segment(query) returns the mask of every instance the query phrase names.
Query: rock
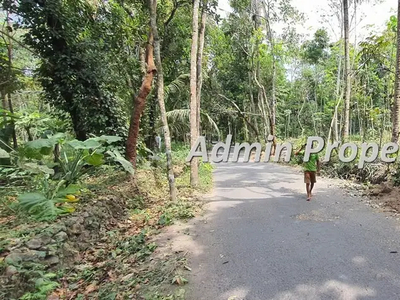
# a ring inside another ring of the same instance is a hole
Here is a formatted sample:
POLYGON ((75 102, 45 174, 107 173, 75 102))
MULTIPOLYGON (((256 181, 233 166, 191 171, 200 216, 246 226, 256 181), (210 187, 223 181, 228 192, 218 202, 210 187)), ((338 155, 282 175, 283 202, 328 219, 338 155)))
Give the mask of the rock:
POLYGON ((8 265, 5 271, 5 274, 10 277, 17 273, 18 273, 17 268, 14 266, 10 265, 9 267, 8 265))
POLYGON ((380 194, 380 190, 376 188, 372 190, 371 189, 370 195, 373 196, 378 196, 380 194))
POLYGON ((100 227, 100 223, 96 221, 92 221, 91 223, 86 226, 86 229, 93 231, 95 231, 99 230, 101 226, 100 227))
POLYGON ((68 238, 68 234, 66 233, 67 232, 61 231, 55 235, 54 238, 56 241, 57 242, 63 242, 67 240, 68 238))
POLYGON ((79 235, 83 232, 84 228, 81 224, 77 223, 76 223, 72 225, 71 226, 69 229, 69 233, 76 235, 79 235))
POLYGON ((26 245, 29 249, 34 250, 39 249, 42 245, 42 241, 40 239, 36 238, 29 240, 26 244, 26 245))
POLYGON ((10 252, 15 249, 19 247, 23 244, 22 240, 19 238, 10 238, 12 239, 7 239, 8 245, 6 246, 6 250, 10 252))
POLYGON ((47 228, 42 231, 43 236, 49 236, 51 237, 61 231, 66 231, 66 226, 64 224, 60 223, 61 224, 56 224, 48 226, 47 228))
POLYGON ((11 252, 4 260, 7 265, 17 265, 23 261, 23 256, 24 254, 18 250, 18 251, 11 252))
POLYGON ((52 236, 47 234, 43 234, 45 235, 41 235, 40 238, 42 245, 43 246, 53 243, 55 241, 52 238, 52 236))
POLYGON ((77 250, 71 245, 67 242, 63 244, 62 249, 64 256, 74 256, 79 255, 79 251, 77 250))
POLYGON ((47 254, 50 255, 56 255, 58 251, 58 248, 56 244, 51 244, 46 247, 47 249, 47 254))
POLYGON ((70 218, 65 221, 65 225, 66 227, 70 227, 74 225, 82 223, 83 220, 81 218, 77 217, 72 217, 70 218))
POLYGON ((50 265, 54 265, 59 263, 60 261, 58 256, 53 255, 48 257, 44 260, 45 264, 50 265))
POLYGON ((385 184, 382 188, 381 193, 390 193, 392 190, 392 188, 386 185, 385 184))
POLYGON ((46 252, 41 251, 31 250, 24 248, 22 252, 21 249, 16 250, 12 252, 5 258, 5 262, 6 264, 15 266, 21 263, 21 262, 30 261, 34 261, 39 260, 45 257, 46 256, 46 252))

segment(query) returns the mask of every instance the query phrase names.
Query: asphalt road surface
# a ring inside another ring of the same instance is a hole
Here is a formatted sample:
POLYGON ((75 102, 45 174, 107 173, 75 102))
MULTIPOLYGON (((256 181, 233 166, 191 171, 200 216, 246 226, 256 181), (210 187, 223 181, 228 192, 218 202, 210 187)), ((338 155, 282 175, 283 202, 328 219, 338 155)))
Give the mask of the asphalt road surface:
POLYGON ((302 173, 290 167, 269 163, 217 163, 214 176, 215 188, 206 207, 207 214, 194 222, 192 239, 195 245, 190 258, 191 274, 187 291, 187 300, 289 300, 322 300, 326 299, 349 300, 373 299, 386 300, 400 300, 400 222, 386 213, 372 209, 359 199, 347 196, 342 189, 330 185, 335 181, 318 178, 312 201, 307 203, 302 173))

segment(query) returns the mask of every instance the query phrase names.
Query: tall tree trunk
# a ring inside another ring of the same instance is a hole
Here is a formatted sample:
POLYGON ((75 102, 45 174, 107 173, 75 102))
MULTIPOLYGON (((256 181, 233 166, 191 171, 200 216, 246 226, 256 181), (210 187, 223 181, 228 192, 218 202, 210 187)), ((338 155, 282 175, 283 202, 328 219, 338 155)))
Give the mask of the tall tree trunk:
POLYGON ((350 65, 349 32, 349 11, 348 0, 343 0, 344 24, 344 39, 345 61, 345 66, 344 70, 345 74, 345 94, 344 113, 343 117, 342 138, 344 140, 346 140, 349 134, 349 124, 350 106, 351 86, 350 65))
POLYGON ((273 144, 272 155, 276 154, 275 153, 276 145, 276 65, 274 56, 274 52, 272 49, 273 60, 273 64, 272 85, 272 89, 271 94, 272 92, 271 107, 270 126, 271 130, 270 133, 273 137, 273 144))
MULTIPOLYGON (((12 81, 12 52, 13 48, 12 41, 9 35, 8 36, 7 46, 8 58, 8 73, 10 80, 11 83, 12 81)), ((15 150, 18 146, 15 127, 15 123, 13 119, 11 119, 12 136, 13 140, 13 146, 15 150)), ((14 113, 13 109, 11 93, 9 91, 7 94, 9 111, 12 115, 14 113)), ((9 12, 8 10, 6 14, 7 20, 7 27, 8 27, 11 32, 12 30, 12 24, 10 18, 9 12)))
POLYGON ((335 106, 334 113, 332 118, 330 127, 328 135, 328 143, 331 139, 331 135, 333 130, 334 139, 335 141, 338 141, 339 137, 338 132, 337 116, 338 112, 338 107, 340 103, 340 94, 339 96, 340 91, 341 73, 342 58, 339 56, 338 68, 336 85, 336 89, 335 93, 337 101, 337 103, 335 106))
POLYGON ((151 3, 150 8, 150 13, 151 27, 153 32, 154 40, 154 50, 155 62, 157 70, 157 94, 163 128, 167 162, 167 168, 168 178, 170 193, 170 199, 175 202, 176 198, 176 194, 175 181, 173 169, 172 158, 171 144, 170 133, 166 113, 164 98, 164 83, 161 56, 160 42, 158 34, 157 23, 157 0, 150 0, 151 3))
POLYGON ((399 130, 400 124, 399 126, 400 118, 400 0, 398 2, 397 30, 397 45, 396 66, 395 89, 394 103, 393 107, 392 118, 392 141, 397 143, 399 138, 399 130))
POLYGON ((147 43, 145 57, 147 66, 145 75, 140 88, 139 93, 134 100, 134 106, 131 117, 129 130, 127 139, 126 150, 126 155, 127 159, 131 162, 134 168, 136 168, 137 156, 136 147, 137 149, 137 141, 139 132, 140 120, 142 114, 145 107, 147 97, 151 90, 152 84, 156 69, 154 62, 153 51, 153 41, 154 39, 152 30, 150 30, 147 43))
MULTIPOLYGON (((260 142, 259 134, 258 119, 256 115, 258 113, 257 108, 258 103, 259 109, 262 113, 262 116, 266 117, 265 116, 262 110, 259 102, 256 104, 254 92, 253 87, 253 73, 255 77, 259 75, 258 71, 259 69, 259 64, 257 63, 257 71, 255 65, 255 54, 257 57, 257 61, 258 63, 259 51, 258 39, 256 39, 255 51, 254 49, 249 57, 249 63, 248 82, 249 94, 250 98, 251 110, 253 117, 252 119, 250 116, 250 125, 253 118, 254 125, 255 126, 250 126, 253 128, 256 135, 257 142, 260 142)), ((251 0, 251 14, 250 19, 254 24, 254 30, 256 31, 260 26, 259 6, 257 0, 251 0)), ((257 94, 260 95, 260 90, 257 94)))
MULTIPOLYGON (((258 121, 256 114, 257 112, 254 97, 253 92, 253 88, 252 75, 250 71, 249 72, 249 87, 250 93, 249 91, 250 100, 251 110, 250 110, 253 115, 253 118, 250 117, 249 119, 250 125, 253 119, 254 125, 250 127, 254 128, 254 131, 255 135, 257 143, 258 142, 260 142, 259 134, 258 121)), ((251 66, 251 71, 253 68, 253 66, 251 66)))
POLYGON ((205 37, 206 19, 207 19, 206 6, 207 5, 206 0, 203 0, 202 8, 201 23, 200 29, 199 32, 199 44, 197 54, 197 81, 196 92, 197 104, 196 115, 198 135, 202 134, 201 133, 200 114, 200 106, 201 94, 202 84, 203 80, 202 75, 203 53, 205 37))
POLYGON ((269 2, 268 6, 264 0, 263 4, 266 23, 266 28, 271 50, 272 62, 272 84, 271 95, 270 114, 269 118, 270 122, 270 133, 273 137, 273 147, 271 153, 273 155, 275 154, 276 144, 276 76, 276 70, 275 47, 273 34, 271 28, 270 19, 269 2))
MULTIPOLYGON (((199 0, 194 0, 193 8, 192 31, 192 38, 190 67, 190 127, 191 147, 194 147, 198 137, 197 118, 197 62, 198 40, 198 20, 199 4, 199 0)), ((193 158, 191 162, 191 166, 190 181, 192 187, 197 187, 199 182, 198 173, 198 158, 193 158)))

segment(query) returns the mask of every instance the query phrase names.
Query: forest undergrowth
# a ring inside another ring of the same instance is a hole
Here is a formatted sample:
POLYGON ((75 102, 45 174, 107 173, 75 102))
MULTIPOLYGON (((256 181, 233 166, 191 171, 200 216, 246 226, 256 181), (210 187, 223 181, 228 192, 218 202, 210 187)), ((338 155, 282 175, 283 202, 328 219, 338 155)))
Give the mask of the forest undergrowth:
POLYGON ((75 210, 54 220, 43 222, 38 221, 19 209, 17 196, 9 192, 7 196, 3 195, 0 215, 0 280, 1 286, 0 299, 19 299, 23 300, 56 299, 184 299, 184 285, 187 281, 184 276, 184 271, 188 269, 185 256, 181 253, 158 252, 158 245, 152 241, 152 237, 160 233, 164 227, 172 224, 177 220, 186 220, 193 217, 201 211, 200 195, 209 191, 212 185, 212 167, 208 164, 199 164, 200 184, 196 191, 190 187, 190 170, 184 159, 187 153, 185 147, 178 147, 174 152, 174 170, 178 192, 177 201, 169 201, 168 183, 164 172, 165 160, 161 153, 158 160, 143 165, 137 170, 135 183, 130 174, 112 171, 109 167, 103 166, 85 180, 80 193, 75 194, 73 202, 68 202, 75 210))

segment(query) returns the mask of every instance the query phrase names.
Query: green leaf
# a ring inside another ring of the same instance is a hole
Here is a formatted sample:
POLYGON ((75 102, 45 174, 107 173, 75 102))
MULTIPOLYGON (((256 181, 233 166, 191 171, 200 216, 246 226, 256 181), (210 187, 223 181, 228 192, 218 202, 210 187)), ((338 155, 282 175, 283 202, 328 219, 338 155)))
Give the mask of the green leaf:
POLYGON ((40 165, 36 163, 24 163, 23 165, 22 163, 22 168, 26 169, 29 171, 36 173, 43 173, 47 174, 54 175, 54 170, 50 168, 45 165, 40 165))
POLYGON ((47 155, 51 154, 51 153, 53 149, 52 147, 44 147, 40 149, 40 153, 43 155, 47 155))
POLYGON ((38 149, 47 148, 53 148, 56 143, 58 143, 54 140, 48 139, 36 139, 38 140, 31 141, 26 143, 25 146, 28 148, 38 149))
POLYGON ((124 158, 119 152, 118 150, 114 150, 112 151, 107 151, 107 152, 114 160, 115 161, 122 165, 122 166, 125 170, 126 171, 133 175, 135 171, 131 163, 124 158))
POLYGON ((65 133, 58 133, 54 135, 49 138, 53 140, 59 142, 66 138, 66 137, 65 133))
POLYGON ((105 142, 109 144, 123 140, 122 139, 121 137, 115 136, 102 135, 102 136, 95 138, 94 140, 101 142, 105 142))
POLYGON ((91 149, 96 148, 101 146, 101 144, 97 141, 93 139, 89 139, 83 142, 83 143, 86 148, 84 149, 91 149))
POLYGON ((46 199, 46 198, 43 194, 39 193, 26 193, 18 196, 18 200, 22 203, 37 203, 41 201, 45 201, 46 199))
POLYGON ((103 158, 104 156, 103 154, 97 153, 93 153, 93 154, 86 158, 85 161, 89 164, 95 166, 99 166, 103 164, 104 162, 103 158))
POLYGON ((74 140, 67 142, 68 145, 75 149, 85 149, 84 145, 82 141, 74 140))
POLYGON ((73 140, 67 143, 69 145, 73 148, 77 150, 80 149, 92 149, 101 146, 101 144, 95 140, 93 139, 89 139, 85 141, 84 142, 76 140, 73 140))
POLYGON ((57 192, 56 197, 59 198, 63 198, 67 195, 71 194, 75 194, 80 190, 80 186, 79 185, 71 184, 67 187, 62 189, 61 189, 57 192))
POLYGON ((50 214, 54 214, 54 209, 50 207, 48 202, 50 202, 43 194, 39 193, 26 193, 18 196, 18 200, 22 208, 30 213, 34 212, 36 208, 39 212, 40 213, 36 215, 39 216, 44 213, 45 207, 49 208, 50 214))
POLYGON ((10 156, 8 152, 3 149, 0 148, 0 158, 9 158, 10 156))

